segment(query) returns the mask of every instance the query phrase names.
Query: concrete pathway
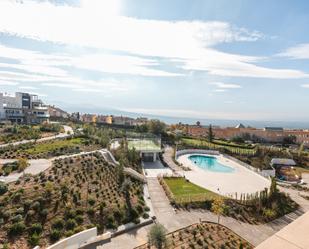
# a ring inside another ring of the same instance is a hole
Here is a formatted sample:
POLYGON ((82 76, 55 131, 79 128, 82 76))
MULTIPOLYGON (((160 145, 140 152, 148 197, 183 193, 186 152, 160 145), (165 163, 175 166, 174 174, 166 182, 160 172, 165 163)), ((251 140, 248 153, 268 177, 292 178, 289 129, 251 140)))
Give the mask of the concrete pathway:
POLYGON ((35 140, 34 139, 28 140, 24 140, 16 142, 4 144, 1 144, 0 147, 1 148, 9 146, 15 146, 28 143, 35 142, 42 142, 51 140, 59 138, 63 138, 68 137, 74 134, 74 133, 73 129, 70 126, 64 125, 63 124, 64 132, 56 135, 42 138, 35 140))
POLYGON ((182 171, 181 167, 179 167, 173 160, 174 154, 174 150, 171 146, 167 146, 165 147, 164 148, 163 159, 173 171, 177 172, 178 171, 182 171))
MULTIPOLYGON (((34 175, 38 174, 43 171, 44 171, 49 168, 52 164, 52 160, 50 159, 39 159, 35 160, 29 160, 29 164, 31 164, 25 169, 24 173, 22 172, 17 173, 13 173, 7 176, 0 176, 0 181, 2 181, 6 183, 10 183, 16 181, 24 174, 30 174, 34 175)), ((18 161, 13 159, 6 160, 0 159, 0 164, 3 164, 11 162, 18 161)))

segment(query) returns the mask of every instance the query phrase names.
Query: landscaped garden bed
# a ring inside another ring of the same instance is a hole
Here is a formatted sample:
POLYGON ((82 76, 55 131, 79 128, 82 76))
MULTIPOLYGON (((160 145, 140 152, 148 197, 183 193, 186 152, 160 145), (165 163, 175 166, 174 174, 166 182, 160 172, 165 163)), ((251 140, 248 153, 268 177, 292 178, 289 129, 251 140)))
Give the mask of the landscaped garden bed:
POLYGON ((158 179, 162 186, 172 205, 176 208, 182 209, 201 208, 211 210, 214 200, 221 198, 223 199, 222 210, 222 215, 232 217, 240 221, 252 224, 258 224, 268 222, 280 217, 297 209, 298 205, 286 194, 278 191, 275 180, 272 181, 272 185, 269 190, 262 191, 254 195, 243 195, 240 200, 231 199, 226 197, 221 197, 217 194, 191 183, 183 177, 166 177, 158 179))
POLYGON ((132 221, 138 223, 140 216, 147 217, 147 208, 143 199, 143 184, 133 178, 125 177, 122 168, 109 165, 104 159, 100 153, 93 153, 54 161, 53 167, 36 176, 26 176, 17 181, 6 186, 1 186, 0 199, 0 244, 7 244, 9 248, 31 248, 38 244, 44 246, 83 230, 94 226, 98 227, 99 233, 108 228, 115 228, 119 225, 132 221))
POLYGON ((12 173, 19 173, 24 171, 29 165, 28 161, 25 159, 20 158, 19 160, 6 163, 2 165, 0 165, 0 176, 7 176, 11 174, 12 173))
POLYGON ((0 144, 11 143, 24 140, 29 140, 33 139, 35 140, 41 138, 55 135, 64 131, 62 126, 58 124, 43 124, 41 125, 32 125, 34 126, 26 125, 11 125, 0 128, 0 144))
MULTIPOLYGON (((204 249, 208 248, 215 249, 228 249, 232 248, 239 249, 253 249, 253 246, 235 233, 229 229, 224 226, 215 223, 207 222, 201 222, 173 232, 167 234, 165 238, 166 238, 166 245, 162 248, 177 249, 204 249)), ((155 249, 156 247, 148 243, 135 248, 136 249, 155 249)))
POLYGON ((30 159, 49 158, 56 157, 56 156, 72 154, 79 153, 83 151, 92 151, 101 147, 97 144, 91 144, 89 140, 84 138, 80 138, 76 137, 77 138, 56 139, 38 143, 31 143, 23 144, 16 146, 11 146, 0 148, 0 157, 4 159, 8 159, 25 158, 30 159))

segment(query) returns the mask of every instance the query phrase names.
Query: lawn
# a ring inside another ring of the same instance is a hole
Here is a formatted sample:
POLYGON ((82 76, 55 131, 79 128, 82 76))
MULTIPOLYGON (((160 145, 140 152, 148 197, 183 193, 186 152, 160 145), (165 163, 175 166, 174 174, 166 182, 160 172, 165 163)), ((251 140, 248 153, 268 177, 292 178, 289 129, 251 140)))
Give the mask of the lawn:
POLYGON ((74 139, 57 140, 51 141, 53 142, 40 143, 36 144, 33 148, 30 148, 24 151, 26 153, 32 155, 53 151, 59 148, 63 148, 77 146, 84 144, 85 140, 80 138, 72 138, 74 139))
POLYGON ((225 149, 232 153, 239 154, 249 155, 253 155, 256 153, 256 149, 250 148, 244 148, 235 146, 234 144, 228 145, 228 143, 223 144, 212 143, 205 140, 200 139, 188 138, 182 138, 181 142, 182 141, 184 145, 192 146, 200 148, 211 149, 219 150, 220 149, 225 149))
POLYGON ((217 194, 213 192, 198 186, 188 181, 184 178, 180 177, 164 177, 163 180, 171 194, 171 198, 175 200, 175 202, 180 204, 189 202, 200 201, 212 200, 218 196, 217 194))

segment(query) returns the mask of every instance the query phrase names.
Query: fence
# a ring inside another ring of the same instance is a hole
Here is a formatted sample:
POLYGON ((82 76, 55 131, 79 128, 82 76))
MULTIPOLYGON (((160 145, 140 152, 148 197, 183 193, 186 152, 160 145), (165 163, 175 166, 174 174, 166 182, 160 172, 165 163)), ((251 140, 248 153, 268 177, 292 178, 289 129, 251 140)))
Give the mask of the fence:
POLYGON ((175 159, 176 159, 180 156, 187 154, 203 154, 216 155, 220 155, 220 152, 215 150, 209 150, 193 149, 183 149, 185 150, 180 150, 175 153, 175 159))
POLYGON ((257 168, 252 167, 252 166, 237 159, 233 157, 226 154, 223 154, 224 156, 232 161, 233 161, 242 166, 252 171, 269 180, 270 180, 270 177, 268 173, 257 168))

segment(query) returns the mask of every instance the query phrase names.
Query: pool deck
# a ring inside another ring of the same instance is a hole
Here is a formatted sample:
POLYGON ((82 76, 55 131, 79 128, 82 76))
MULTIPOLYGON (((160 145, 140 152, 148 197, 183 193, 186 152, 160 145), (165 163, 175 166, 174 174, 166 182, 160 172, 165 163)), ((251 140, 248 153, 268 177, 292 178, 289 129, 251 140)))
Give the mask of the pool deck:
POLYGON ((230 173, 214 172, 205 170, 200 168, 193 163, 189 158, 192 155, 199 155, 204 156, 201 154, 188 154, 180 156, 177 160, 183 165, 188 167, 192 170, 183 172, 184 176, 193 183, 210 190, 221 195, 228 196, 233 195, 230 197, 236 198, 236 192, 239 199, 241 194, 252 194, 270 187, 271 181, 258 174, 221 155, 217 156, 209 155, 217 158, 218 162, 222 164, 233 168, 235 170, 230 173))

